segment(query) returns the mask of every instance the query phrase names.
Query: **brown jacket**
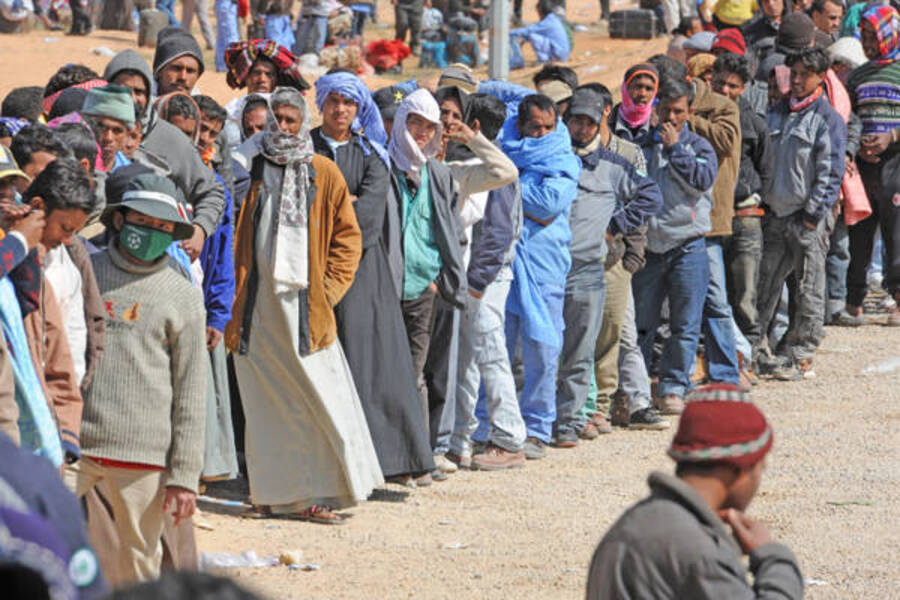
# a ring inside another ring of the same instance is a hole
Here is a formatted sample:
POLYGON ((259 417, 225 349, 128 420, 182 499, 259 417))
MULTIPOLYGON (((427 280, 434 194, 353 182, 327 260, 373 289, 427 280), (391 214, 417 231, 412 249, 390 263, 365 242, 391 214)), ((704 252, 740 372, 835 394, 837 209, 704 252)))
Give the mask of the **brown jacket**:
MULTIPOLYGON (((311 162, 309 191, 307 200, 309 229, 309 288, 300 293, 301 306, 306 305, 306 311, 301 310, 299 348, 302 356, 328 346, 336 340, 337 332, 333 309, 352 284, 362 252, 362 237, 344 179, 338 167, 330 160, 320 155, 315 155, 311 162)), ((252 317, 258 280, 255 270, 255 237, 258 208, 270 198, 263 186, 262 176, 265 159, 259 155, 254 161, 251 171, 251 187, 247 198, 242 205, 237 222, 235 237, 235 269, 236 291, 231 320, 226 328, 225 338, 228 349, 244 354, 249 350, 252 317)))
POLYGON ((93 266, 88 250, 83 240, 76 235, 67 247, 71 260, 80 273, 82 281, 83 306, 84 318, 87 329, 87 341, 85 353, 85 373, 81 382, 80 389, 83 396, 91 382, 104 347, 105 331, 105 310, 94 273, 93 266))
POLYGON ((737 104, 723 95, 716 93, 702 80, 696 78, 694 82, 696 90, 695 98, 691 106, 692 114, 689 120, 691 129, 710 143, 716 154, 719 164, 719 172, 712 191, 713 205, 710 215, 711 230, 706 237, 731 235, 734 212, 734 191, 737 181, 740 164, 741 146, 740 114, 737 104))

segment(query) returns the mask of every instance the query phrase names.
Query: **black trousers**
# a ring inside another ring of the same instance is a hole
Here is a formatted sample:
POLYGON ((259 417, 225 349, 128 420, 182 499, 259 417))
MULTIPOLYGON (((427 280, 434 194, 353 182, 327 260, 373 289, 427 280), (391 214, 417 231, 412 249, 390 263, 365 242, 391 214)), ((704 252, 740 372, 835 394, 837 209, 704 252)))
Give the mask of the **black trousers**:
POLYGON ((854 306, 861 306, 867 292, 867 273, 871 260, 876 229, 880 229, 885 250, 884 275, 884 286, 890 294, 895 295, 900 291, 900 205, 900 195, 895 199, 894 195, 884 187, 884 175, 889 172, 896 172, 896 164, 900 158, 897 153, 892 154, 882 154, 880 163, 857 162, 873 212, 869 218, 849 227, 850 261, 847 277, 847 303, 854 306))
POLYGON ((424 0, 398 0, 395 9, 395 23, 396 39, 405 40, 407 31, 410 35, 409 47, 415 52, 418 48, 422 17, 424 8, 424 0))

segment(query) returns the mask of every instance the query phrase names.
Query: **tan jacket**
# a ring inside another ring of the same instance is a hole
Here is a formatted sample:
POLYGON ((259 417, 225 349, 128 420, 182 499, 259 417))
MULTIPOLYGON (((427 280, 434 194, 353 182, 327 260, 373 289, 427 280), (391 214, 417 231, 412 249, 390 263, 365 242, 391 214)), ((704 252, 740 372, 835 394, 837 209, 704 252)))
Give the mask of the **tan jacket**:
MULTIPOLYGON (((308 270, 309 287, 305 298, 301 294, 301 303, 307 303, 306 319, 301 318, 299 348, 302 356, 329 346, 338 337, 333 309, 352 284, 362 252, 362 237, 345 181, 338 167, 329 159, 320 155, 314 155, 311 165, 308 210, 309 233, 308 270)), ((254 258, 256 222, 254 217, 260 202, 269 200, 262 181, 263 156, 255 159, 251 173, 251 188, 247 198, 242 204, 235 231, 235 271, 236 291, 231 320, 226 328, 225 339, 229 350, 246 353, 250 343, 250 327, 256 292, 251 286, 259 280, 251 275, 256 263, 254 258)))
POLYGON ((712 191, 713 205, 710 215, 711 230, 706 237, 731 235, 734 212, 734 191, 737 181, 740 164, 741 146, 740 114, 737 104, 721 94, 713 92, 704 81, 697 79, 693 81, 697 92, 691 106, 692 112, 689 122, 692 130, 707 140, 713 148, 718 159, 719 171, 712 191))

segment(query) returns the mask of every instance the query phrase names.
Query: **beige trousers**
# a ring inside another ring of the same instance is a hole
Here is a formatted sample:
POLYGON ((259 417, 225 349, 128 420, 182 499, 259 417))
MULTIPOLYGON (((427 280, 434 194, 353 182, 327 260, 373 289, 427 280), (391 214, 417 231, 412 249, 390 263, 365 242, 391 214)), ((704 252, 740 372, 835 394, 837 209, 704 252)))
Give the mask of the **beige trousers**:
POLYGON ((619 262, 605 272, 606 294, 603 312, 602 327, 595 346, 595 373, 597 389, 597 411, 606 414, 610 396, 616 392, 618 385, 618 367, 619 345, 631 284, 631 275, 619 262))
POLYGON ((103 466, 85 456, 73 465, 66 466, 65 481, 68 488, 80 498, 96 486, 110 505, 121 546, 118 558, 121 581, 143 581, 159 578, 162 558, 163 507, 166 471, 130 469, 103 466))

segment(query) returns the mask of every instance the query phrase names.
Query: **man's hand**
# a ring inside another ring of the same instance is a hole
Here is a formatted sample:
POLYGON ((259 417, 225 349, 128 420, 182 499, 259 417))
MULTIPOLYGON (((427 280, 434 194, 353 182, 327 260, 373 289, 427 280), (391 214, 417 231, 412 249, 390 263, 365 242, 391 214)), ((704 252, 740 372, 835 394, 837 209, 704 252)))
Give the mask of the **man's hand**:
POLYGON ((184 249, 192 262, 198 258, 201 252, 206 238, 206 232, 198 225, 194 225, 194 232, 191 238, 184 240, 181 244, 182 249, 184 249))
POLYGON ((669 122, 665 122, 658 129, 662 143, 667 150, 679 141, 679 131, 673 123, 669 122))
POLYGON ((445 140, 452 141, 464 144, 468 144, 476 135, 474 131, 464 123, 457 121, 449 124, 444 131, 445 140))
POLYGON ((719 517, 731 527, 734 536, 741 549, 745 554, 749 554, 759 547, 774 541, 767 527, 760 522, 748 517, 742 512, 735 509, 728 509, 719 512, 719 517))
POLYGON ((3 204, 1 209, 5 221, 10 231, 14 231, 22 234, 25 238, 27 245, 29 251, 35 247, 41 240, 45 224, 44 211, 35 209, 34 211, 26 205, 13 205, 3 204))
POLYGON ((857 168, 855 162, 851 156, 845 154, 845 167, 846 175, 853 175, 857 172, 857 168))
POLYGON ((210 351, 214 349, 219 343, 223 337, 223 333, 216 329, 212 327, 207 326, 206 331, 207 349, 210 351))
POLYGON ((196 494, 188 489, 176 486, 167 486, 163 506, 164 512, 169 512, 170 508, 173 509, 171 513, 174 518, 174 523, 176 526, 183 520, 191 517, 196 510, 196 494))

